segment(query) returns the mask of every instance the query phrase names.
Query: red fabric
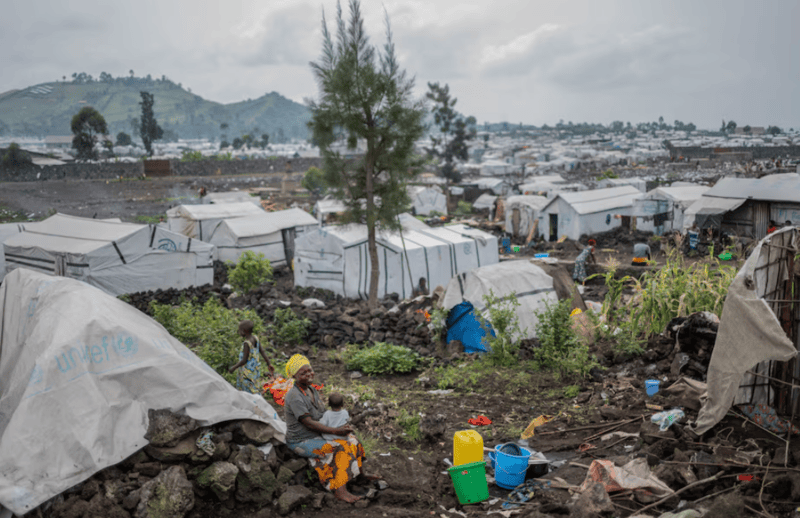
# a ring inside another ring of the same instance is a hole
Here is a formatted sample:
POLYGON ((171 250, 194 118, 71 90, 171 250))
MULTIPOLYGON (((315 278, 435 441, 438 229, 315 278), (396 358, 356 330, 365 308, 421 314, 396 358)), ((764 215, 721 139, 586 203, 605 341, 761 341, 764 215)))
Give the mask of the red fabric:
POLYGON ((492 421, 488 418, 485 416, 481 415, 476 418, 472 418, 468 420, 469 424, 478 426, 479 425, 487 425, 492 424, 492 421))

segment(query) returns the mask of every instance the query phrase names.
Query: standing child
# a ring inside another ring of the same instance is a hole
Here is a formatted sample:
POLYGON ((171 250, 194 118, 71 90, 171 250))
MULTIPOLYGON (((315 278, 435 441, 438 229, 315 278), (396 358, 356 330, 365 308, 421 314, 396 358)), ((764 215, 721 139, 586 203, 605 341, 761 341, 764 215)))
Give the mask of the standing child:
POLYGON ((237 389, 255 394, 261 394, 263 384, 261 380, 259 354, 265 361, 270 373, 270 377, 274 377, 274 368, 265 354, 260 344, 258 337, 252 334, 254 327, 253 321, 248 320, 244 320, 239 323, 238 332, 244 339, 242 351, 240 351, 238 363, 229 368, 229 372, 232 373, 238 369, 236 386, 237 389), (251 355, 251 349, 255 350, 251 355))
MULTIPOLYGON (((338 428, 347 425, 349 418, 349 414, 347 410, 343 408, 344 402, 343 395, 336 393, 331 393, 328 399, 328 402, 331 409, 324 412, 319 422, 324 425, 333 428, 338 428)), ((333 434, 321 434, 325 440, 334 440, 341 439, 341 437, 333 434)))

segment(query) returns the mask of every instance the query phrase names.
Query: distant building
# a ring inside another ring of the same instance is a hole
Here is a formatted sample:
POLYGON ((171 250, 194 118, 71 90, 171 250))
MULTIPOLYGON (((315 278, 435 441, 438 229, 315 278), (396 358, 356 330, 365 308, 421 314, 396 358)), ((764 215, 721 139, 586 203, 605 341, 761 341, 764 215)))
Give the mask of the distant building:
POLYGON ((50 135, 45 137, 45 148, 70 148, 72 145, 73 136, 50 135))
MULTIPOLYGON (((764 127, 751 127, 749 134, 752 135, 764 135, 766 131, 764 127)), ((735 130, 735 134, 746 134, 744 130, 744 127, 736 127, 735 130)))

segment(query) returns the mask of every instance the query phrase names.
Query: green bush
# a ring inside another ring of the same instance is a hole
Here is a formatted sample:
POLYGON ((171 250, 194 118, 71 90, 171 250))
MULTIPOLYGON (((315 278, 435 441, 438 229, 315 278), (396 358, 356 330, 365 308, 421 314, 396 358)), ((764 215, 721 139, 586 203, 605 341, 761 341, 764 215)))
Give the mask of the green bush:
POLYGON ((284 309, 276 309, 273 318, 273 323, 268 326, 272 338, 275 344, 290 345, 299 345, 307 335, 311 321, 306 318, 300 318, 289 308, 284 309))
POLYGON ((544 368, 550 369, 569 374, 579 374, 585 377, 590 370, 598 364, 594 358, 589 355, 589 348, 579 337, 572 324, 571 310, 572 300, 562 300, 555 303, 546 304, 545 309, 534 312, 538 319, 536 326, 536 332, 540 345, 534 352, 536 361, 544 368))
POLYGON ((472 213, 472 204, 463 200, 457 202, 457 207, 454 214, 460 216, 464 216, 468 215, 472 213))
MULTIPOLYGON (((520 304, 514 292, 505 297, 497 297, 491 289, 489 294, 482 296, 489 315, 489 321, 495 332, 494 337, 487 333, 483 338, 483 342, 489 351, 483 358, 494 366, 512 366, 518 363, 519 340, 525 335, 526 331, 520 330, 516 309, 520 304)), ((486 330, 489 330, 483 317, 478 315, 479 320, 486 330)))
POLYGON ((404 408, 400 410, 400 411, 396 421, 398 425, 402 428, 405 433, 404 439, 408 442, 419 442, 422 436, 419 428, 420 420, 419 415, 412 415, 404 408))
POLYGON ((204 160, 203 154, 199 151, 183 150, 182 153, 181 162, 195 162, 204 160))
POLYGON ((301 186, 306 189, 311 193, 317 196, 323 196, 327 190, 327 184, 326 184, 323 171, 316 167, 312 166, 306 172, 301 182, 301 186))
POLYGON ((250 290, 272 280, 272 268, 268 259, 266 259, 263 253, 255 254, 252 250, 247 250, 240 256, 238 261, 235 265, 231 262, 228 263, 228 280, 235 290, 243 294, 247 293, 250 290))
POLYGON ((398 373, 407 373, 417 368, 421 360, 419 354, 406 347, 382 342, 378 342, 371 347, 359 349, 352 347, 346 348, 343 356, 348 370, 359 370, 367 375, 398 373))
POLYGON ((230 310, 224 307, 218 299, 211 298, 202 307, 186 300, 178 306, 163 305, 151 300, 150 311, 154 318, 174 337, 189 347, 212 368, 230 382, 235 381, 237 375, 228 373, 228 368, 237 362, 243 340, 238 334, 238 325, 241 320, 248 319, 254 322, 254 334, 261 337, 266 329, 255 310, 230 310))

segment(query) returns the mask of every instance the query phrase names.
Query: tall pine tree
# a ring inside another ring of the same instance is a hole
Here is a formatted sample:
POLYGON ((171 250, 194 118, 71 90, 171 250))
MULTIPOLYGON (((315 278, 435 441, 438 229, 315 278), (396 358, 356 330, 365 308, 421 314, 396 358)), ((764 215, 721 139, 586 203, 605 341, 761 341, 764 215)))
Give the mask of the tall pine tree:
POLYGON ((322 21, 323 45, 321 58, 310 65, 319 85, 319 101, 308 101, 313 116, 309 124, 313 140, 320 147, 326 182, 348 208, 346 221, 366 221, 370 264, 369 306, 375 308, 378 300, 379 266, 376 238, 376 228, 399 229, 398 214, 410 203, 405 184, 417 174, 421 159, 414 153, 415 143, 423 134, 424 107, 422 101, 412 99, 413 81, 399 68, 388 18, 386 14, 386 42, 380 53, 368 42, 358 0, 349 0, 350 18, 347 24, 343 18, 341 5, 337 3, 336 36, 335 44, 323 15, 322 21), (339 143, 345 143, 350 155, 354 155, 359 143, 366 147, 363 155, 346 156, 335 149, 339 143))
POLYGON ((153 156, 152 142, 163 138, 163 129, 158 125, 153 112, 154 96, 148 92, 142 90, 140 93, 142 100, 139 104, 142 106, 142 113, 140 131, 140 136, 144 146, 149 156, 153 156))

